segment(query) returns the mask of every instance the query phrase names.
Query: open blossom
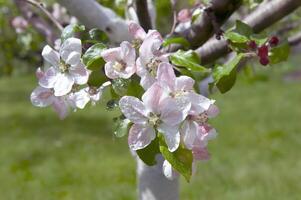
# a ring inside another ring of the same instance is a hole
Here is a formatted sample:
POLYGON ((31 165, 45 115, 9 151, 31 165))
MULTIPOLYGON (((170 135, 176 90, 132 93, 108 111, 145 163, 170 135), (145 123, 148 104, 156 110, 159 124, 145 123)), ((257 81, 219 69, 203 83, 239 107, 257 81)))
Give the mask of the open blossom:
POLYGON ((65 95, 70 92, 74 84, 81 85, 86 84, 89 76, 89 72, 81 61, 81 53, 82 49, 81 44, 81 40, 74 38, 70 38, 65 41, 60 48, 59 52, 53 50, 50 46, 46 45, 43 50, 42 55, 45 60, 51 64, 50 68, 46 70, 45 74, 39 81, 39 85, 45 88, 53 88, 55 96, 61 96, 65 95))
POLYGON ((195 81, 191 78, 187 76, 184 76, 176 77, 175 73, 171 64, 164 62, 159 65, 157 73, 157 79, 160 84, 169 94, 172 97, 179 101, 186 101, 186 102, 191 104, 191 105, 190 113, 201 113, 207 110, 214 102, 214 101, 194 92, 193 88, 195 81))
POLYGON ((129 31, 131 35, 135 38, 134 42, 134 46, 138 46, 139 50, 139 57, 136 62, 137 68, 137 75, 141 77, 140 83, 144 89, 149 88, 156 80, 156 76, 158 65, 162 62, 168 62, 168 57, 164 56, 161 50, 161 46, 163 42, 163 39, 159 32, 155 30, 149 30, 147 34, 142 27, 135 23, 131 23, 129 26, 129 31))
POLYGON ((172 152, 178 148, 180 141, 179 125, 186 117, 191 106, 183 105, 178 103, 168 96, 161 86, 155 83, 146 91, 142 97, 142 101, 135 97, 127 96, 122 97, 119 102, 119 105, 122 112, 130 121, 134 123, 131 128, 129 132, 129 136, 128 140, 130 148, 134 150, 142 149, 149 145, 156 136, 156 130, 157 130, 164 135, 165 139, 168 149, 172 152))
POLYGON ((122 78, 127 79, 131 77, 136 71, 136 67, 135 63, 136 59, 136 55, 135 50, 129 42, 125 41, 120 44, 120 47, 112 48, 103 51, 101 55, 107 63, 105 65, 105 75, 111 79, 122 78))

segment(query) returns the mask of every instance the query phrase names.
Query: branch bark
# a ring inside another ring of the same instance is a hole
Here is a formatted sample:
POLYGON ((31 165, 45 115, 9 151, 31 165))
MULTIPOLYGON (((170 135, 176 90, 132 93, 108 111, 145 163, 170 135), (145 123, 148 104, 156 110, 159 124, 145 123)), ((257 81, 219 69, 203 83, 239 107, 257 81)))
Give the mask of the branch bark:
POLYGON ((147 30, 152 29, 152 25, 151 18, 149 13, 148 4, 147 0, 136 0, 136 5, 137 13, 136 11, 139 21, 140 25, 142 26, 145 31, 149 31, 147 30))
POLYGON ((17 7, 20 11, 21 13, 28 22, 41 34, 46 38, 48 43, 50 44, 54 44, 54 41, 58 38, 58 34, 53 26, 48 22, 42 18, 38 16, 38 14, 33 11, 29 4, 25 3, 27 2, 23 0, 14 0, 15 3, 17 7))
MULTIPOLYGON (((301 4, 301 0, 273 0, 275 1, 267 2, 265 5, 261 6, 248 16, 243 21, 249 25, 253 28, 254 33, 258 33, 270 26, 292 12, 298 8, 301 4)), ((202 46, 195 51, 199 55, 201 59, 201 64, 207 64, 219 58, 220 57, 225 55, 231 51, 228 47, 226 40, 217 40, 213 38, 207 42, 202 46)))
POLYGON ((94 0, 57 0, 60 4, 67 8, 67 10, 88 28, 98 28, 106 33, 109 37, 112 42, 119 43, 126 40, 130 40, 130 36, 128 30, 128 26, 125 20, 118 16, 116 14, 114 11, 99 4, 94 0))
MULTIPOLYGON (((212 25, 215 23, 220 26, 231 16, 233 12, 237 10, 240 6, 242 2, 241 0, 211 0, 211 1, 207 10, 209 10, 203 12, 202 16, 200 16, 198 21, 191 26, 191 27, 180 32, 175 33, 174 36, 181 36, 188 40, 190 43, 192 48, 194 49, 198 47, 207 41, 214 33, 214 26, 212 25), (212 16, 214 16, 215 22, 213 23, 211 17, 212 16), (209 15, 208 12, 212 12, 209 15)), ((174 51, 181 47, 178 46, 174 46, 170 51, 174 51)))
POLYGON ((291 36, 288 40, 289 44, 292 46, 293 46, 297 45, 301 43, 301 32, 300 32, 295 35, 291 36))

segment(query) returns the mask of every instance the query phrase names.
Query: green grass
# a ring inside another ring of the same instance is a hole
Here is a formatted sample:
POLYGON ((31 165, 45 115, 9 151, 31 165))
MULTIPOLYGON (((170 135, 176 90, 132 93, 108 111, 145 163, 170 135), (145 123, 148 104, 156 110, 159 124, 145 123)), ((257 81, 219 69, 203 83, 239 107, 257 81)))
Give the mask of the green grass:
MULTIPOLYGON (((135 199, 136 191, 135 162, 128 150, 126 138, 115 138, 112 133, 111 118, 115 113, 105 112, 101 104, 75 113, 62 122, 51 109, 37 109, 30 104, 29 97, 31 91, 36 84, 33 76, 13 78, 0 78, 0 199, 7 200, 19 199, 26 200, 80 200, 84 199, 91 200, 99 199, 104 200, 111 200, 135 199)), ((210 143, 209 147, 212 157, 210 161, 199 164, 198 173, 189 184, 181 178, 181 199, 188 200, 213 199, 233 200, 238 199, 249 200, 300 199, 301 183, 301 161, 300 157, 301 137, 301 110, 299 106, 301 102, 301 82, 285 83, 281 81, 281 72, 290 70, 294 64, 287 64, 273 70, 260 70, 264 74, 271 74, 274 78, 266 82, 258 82, 251 84, 240 78, 233 90, 224 95, 214 94, 222 114, 211 122, 219 132, 218 138, 210 143)))

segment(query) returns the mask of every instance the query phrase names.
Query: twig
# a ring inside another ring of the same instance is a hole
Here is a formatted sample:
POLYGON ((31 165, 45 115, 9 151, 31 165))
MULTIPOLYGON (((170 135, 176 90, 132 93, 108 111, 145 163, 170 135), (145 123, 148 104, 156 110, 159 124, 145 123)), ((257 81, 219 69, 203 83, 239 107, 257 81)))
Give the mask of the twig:
POLYGON ((137 13, 136 11, 139 21, 140 25, 142 26, 145 31, 152 29, 152 24, 148 9, 147 0, 136 0, 136 5, 137 13))
POLYGON ((40 9, 53 23, 61 32, 63 29, 62 25, 54 18, 44 6, 42 3, 37 2, 34 0, 24 0, 28 3, 40 9))
POLYGON ((173 14, 173 23, 170 33, 167 35, 170 36, 175 32, 175 30, 178 20, 177 22, 177 19, 176 4, 177 0, 171 0, 171 2, 170 0, 173 14))

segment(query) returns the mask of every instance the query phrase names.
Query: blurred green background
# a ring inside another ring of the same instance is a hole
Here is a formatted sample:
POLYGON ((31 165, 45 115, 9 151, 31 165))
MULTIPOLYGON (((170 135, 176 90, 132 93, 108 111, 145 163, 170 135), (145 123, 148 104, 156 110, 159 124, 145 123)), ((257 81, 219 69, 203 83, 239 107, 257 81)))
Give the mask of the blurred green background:
MULTIPOLYGON (((126 138, 115 138, 112 129, 112 117, 116 114, 105 109, 105 99, 94 107, 90 106, 85 110, 72 113, 66 120, 60 121, 52 109, 40 109, 32 106, 29 99, 30 93, 37 85, 34 71, 37 66, 41 65, 40 50, 45 43, 43 37, 30 28, 25 34, 30 33, 31 41, 26 48, 23 35, 16 34, 10 25, 11 18, 19 14, 11 1, 0 0, 1 5, 0 72, 0 199, 7 200, 80 200, 85 199, 124 200, 136 198, 136 176, 135 161, 128 149, 126 138)), ((298 51, 287 62, 272 68, 255 66, 256 74, 251 76, 249 71, 242 72, 236 85, 230 92, 224 95, 216 93, 211 97, 216 99, 221 112, 219 116, 211 122, 219 133, 217 139, 209 143, 209 147, 212 157, 210 161, 198 164, 198 172, 189 185, 181 177, 181 199, 186 200, 215 199, 274 200, 281 200, 285 199, 294 200, 301 199, 301 164, 300 153, 301 139, 300 135, 301 125, 301 111, 299 107, 301 100, 300 77, 296 75, 301 71, 301 58, 298 51)), ((162 1, 162 9, 169 4, 162 1)))

